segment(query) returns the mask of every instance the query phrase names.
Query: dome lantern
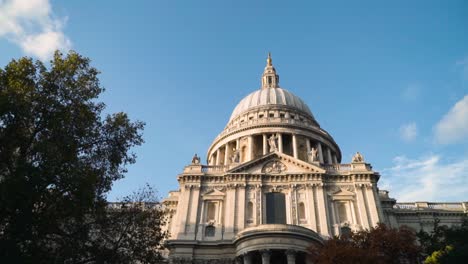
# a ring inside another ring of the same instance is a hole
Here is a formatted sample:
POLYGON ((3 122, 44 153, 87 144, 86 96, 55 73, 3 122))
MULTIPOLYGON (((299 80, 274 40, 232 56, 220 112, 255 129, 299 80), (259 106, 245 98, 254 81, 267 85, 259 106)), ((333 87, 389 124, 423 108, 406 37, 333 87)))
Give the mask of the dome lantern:
POLYGON ((264 70, 264 72, 262 76, 262 89, 269 88, 279 88, 279 76, 278 76, 274 67, 272 63, 271 53, 268 53, 267 64, 264 70))

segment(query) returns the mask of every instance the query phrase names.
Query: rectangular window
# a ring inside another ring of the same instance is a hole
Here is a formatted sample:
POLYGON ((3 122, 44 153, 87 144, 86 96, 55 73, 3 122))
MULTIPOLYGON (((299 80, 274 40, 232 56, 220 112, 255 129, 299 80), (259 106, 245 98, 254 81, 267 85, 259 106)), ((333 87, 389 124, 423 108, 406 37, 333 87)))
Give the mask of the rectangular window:
POLYGON ((207 221, 213 221, 215 220, 216 212, 216 204, 213 202, 208 202, 207 205, 207 221))
POLYGON ((267 224, 286 224, 286 216, 285 199, 285 195, 282 193, 267 193, 266 196, 266 207, 267 211, 266 220, 267 224))

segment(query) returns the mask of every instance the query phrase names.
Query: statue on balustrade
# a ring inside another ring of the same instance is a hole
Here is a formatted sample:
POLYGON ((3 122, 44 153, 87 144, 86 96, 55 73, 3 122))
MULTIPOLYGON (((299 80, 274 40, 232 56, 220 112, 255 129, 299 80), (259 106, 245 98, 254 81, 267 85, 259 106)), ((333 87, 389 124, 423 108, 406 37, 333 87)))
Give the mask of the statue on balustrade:
POLYGON ((319 162, 318 149, 316 148, 312 148, 308 154, 308 158, 309 162, 319 162))
POLYGON ((196 153, 192 159, 192 164, 199 164, 200 162, 200 158, 196 153))
POLYGON ((273 134, 269 137, 268 142, 270 149, 269 151, 271 152, 278 151, 278 147, 276 146, 278 146, 277 141, 279 137, 279 135, 278 135, 273 134))
POLYGON ((358 152, 352 157, 352 163, 359 163, 364 162, 364 159, 362 155, 358 152))

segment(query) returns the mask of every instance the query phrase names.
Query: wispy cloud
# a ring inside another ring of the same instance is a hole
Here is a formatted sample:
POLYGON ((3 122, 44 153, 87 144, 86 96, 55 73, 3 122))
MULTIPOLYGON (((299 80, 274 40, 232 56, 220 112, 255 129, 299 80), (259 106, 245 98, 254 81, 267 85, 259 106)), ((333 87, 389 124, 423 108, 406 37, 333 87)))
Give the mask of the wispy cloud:
POLYGON ((412 122, 401 126, 399 129, 399 131, 401 139, 407 142, 409 142, 413 141, 416 137, 418 133, 417 126, 415 122, 412 122))
POLYGON ((457 62, 456 61, 456 66, 460 67, 461 69, 462 78, 466 80, 468 80, 468 56, 463 59, 462 59, 457 62))
POLYGON ((421 90, 421 86, 418 84, 408 84, 403 90, 401 94, 402 99, 405 101, 409 102, 413 102, 419 99, 421 90))
POLYGON ((450 110, 436 125, 434 130, 435 132, 435 139, 437 143, 442 144, 448 144, 457 143, 468 139, 468 95, 465 95, 462 99, 455 104, 450 110))
POLYGON ((24 52, 29 55, 35 56, 43 60, 49 59, 55 50, 68 50, 71 46, 71 42, 62 30, 65 22, 66 18, 58 18, 54 17, 49 0, 0 0, 0 37, 6 38, 10 41, 19 45, 24 52))
POLYGON ((389 190, 391 195, 401 202, 418 201, 464 201, 468 200, 468 157, 450 162, 444 161, 441 156, 432 154, 427 156, 416 159, 410 159, 404 156, 395 157, 393 167, 383 170, 381 180, 381 188, 389 190))

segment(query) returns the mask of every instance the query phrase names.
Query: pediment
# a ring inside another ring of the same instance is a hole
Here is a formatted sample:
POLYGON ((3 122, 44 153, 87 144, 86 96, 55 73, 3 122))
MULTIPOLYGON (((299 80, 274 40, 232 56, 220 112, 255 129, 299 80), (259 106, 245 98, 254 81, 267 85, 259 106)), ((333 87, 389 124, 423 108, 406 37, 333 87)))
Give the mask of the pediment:
POLYGON ((219 200, 224 198, 225 194, 225 193, 219 190, 215 189, 213 189, 202 195, 203 199, 206 200, 219 200))
POLYGON ((331 196, 332 200, 353 200, 355 195, 355 193, 347 190, 346 189, 342 189, 340 188, 339 190, 333 193, 329 194, 331 196))
POLYGON ((259 174, 263 173, 270 174, 285 174, 308 173, 325 173, 325 170, 318 166, 295 158, 291 156, 277 152, 273 152, 248 162, 242 164, 228 171, 228 173, 240 173, 259 174))
POLYGON ((341 189, 337 191, 332 194, 334 196, 354 196, 354 193, 350 191, 343 189, 341 189))

